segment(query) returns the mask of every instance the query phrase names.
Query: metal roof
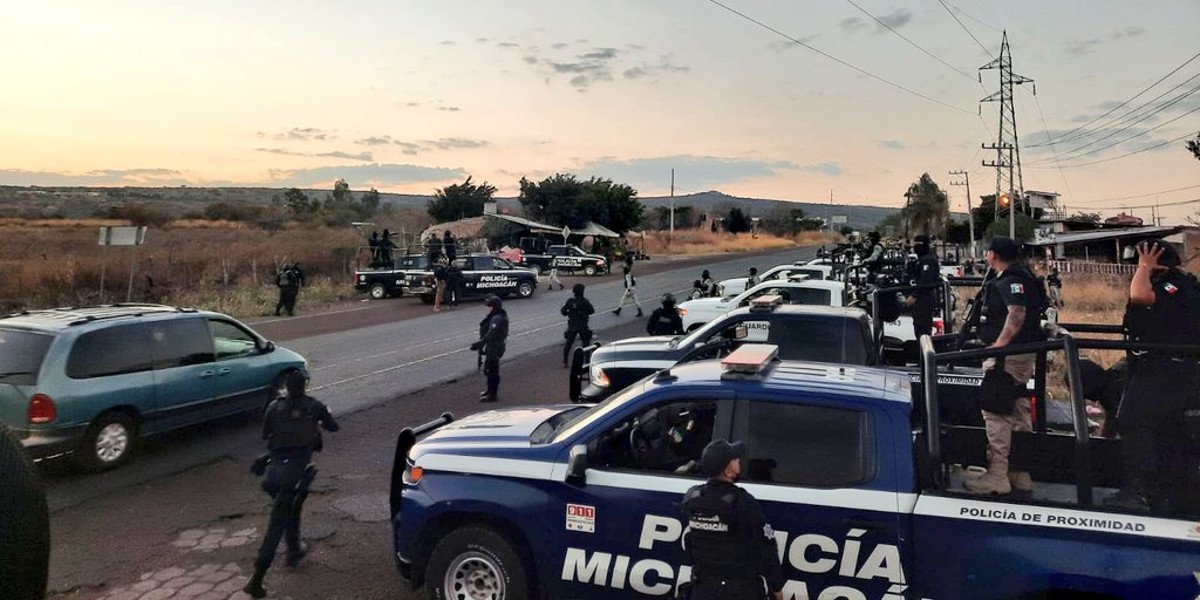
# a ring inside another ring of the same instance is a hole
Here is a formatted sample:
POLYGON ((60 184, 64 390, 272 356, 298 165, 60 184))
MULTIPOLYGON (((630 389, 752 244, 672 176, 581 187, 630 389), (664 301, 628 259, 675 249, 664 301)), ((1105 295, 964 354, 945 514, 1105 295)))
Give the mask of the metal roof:
POLYGON ((1062 244, 1066 245, 1135 237, 1141 238, 1150 237, 1160 237, 1174 234, 1182 230, 1183 226, 1144 226, 1114 229, 1103 229, 1090 231, 1053 234, 1045 239, 1032 241, 1026 243, 1033 246, 1046 246, 1062 244))
MULTIPOLYGON (((562 227, 545 224, 521 217, 503 214, 488 214, 484 216, 502 219, 528 228, 534 232, 547 233, 561 235, 562 227)), ((617 238, 621 235, 594 222, 589 222, 581 229, 571 229, 571 235, 590 236, 617 238)))

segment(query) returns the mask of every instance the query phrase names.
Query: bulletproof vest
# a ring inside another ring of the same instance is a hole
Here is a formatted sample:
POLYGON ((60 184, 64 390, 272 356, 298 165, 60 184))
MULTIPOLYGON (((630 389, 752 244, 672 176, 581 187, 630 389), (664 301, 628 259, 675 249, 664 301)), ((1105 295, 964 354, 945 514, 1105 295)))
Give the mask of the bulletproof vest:
POLYGON ((284 398, 273 401, 269 407, 266 418, 270 421, 272 434, 268 442, 268 448, 273 451, 291 448, 315 448, 319 443, 319 422, 316 401, 309 397, 304 396, 297 398, 284 398))
POLYGON ((746 532, 741 531, 736 519, 738 490, 735 486, 707 483, 688 490, 683 503, 686 533, 686 546, 693 562, 693 571, 698 580, 706 578, 735 578, 751 576, 755 573, 758 554, 746 532))
POLYGON ((494 333, 490 343, 497 345, 503 345, 508 335, 509 324, 506 312, 501 310, 490 313, 480 323, 480 334, 481 338, 487 334, 492 326, 493 320, 497 320, 497 329, 494 333))
POLYGON ((1026 316, 1022 327, 1011 343, 1024 343, 1039 340, 1040 322, 1045 303, 1045 294, 1039 281, 1022 265, 1014 264, 1004 271, 1000 277, 992 280, 984 290, 979 329, 979 339, 985 343, 990 344, 996 341, 1002 331, 1009 311, 999 290, 1015 285, 1022 285, 1026 299, 1026 316))
POLYGON ((1171 269, 1152 282, 1157 297, 1162 298, 1151 307, 1136 306, 1127 304, 1124 320, 1125 327, 1134 340, 1147 342, 1191 344, 1200 343, 1200 285, 1193 276, 1171 269))
POLYGON ((568 325, 573 328, 582 327, 586 325, 588 320, 588 315, 585 309, 588 302, 584 299, 576 297, 569 300, 566 315, 568 318, 568 325))
POLYGON ((654 335, 666 335, 673 332, 673 325, 672 312, 676 310, 673 306, 669 309, 665 308, 661 308, 655 311, 654 315, 652 315, 654 320, 653 325, 654 335))

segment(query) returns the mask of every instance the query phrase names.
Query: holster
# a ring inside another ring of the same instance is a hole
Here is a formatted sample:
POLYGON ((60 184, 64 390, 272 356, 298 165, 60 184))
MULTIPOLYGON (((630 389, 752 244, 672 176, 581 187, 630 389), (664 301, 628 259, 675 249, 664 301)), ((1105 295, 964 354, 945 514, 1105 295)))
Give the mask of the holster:
POLYGON ((1004 368, 1003 358, 997 358, 995 366, 985 372, 981 383, 980 396, 980 407, 985 411, 1000 415, 1009 415, 1013 413, 1016 400, 1024 393, 1024 387, 1018 384, 1014 379, 1004 368))

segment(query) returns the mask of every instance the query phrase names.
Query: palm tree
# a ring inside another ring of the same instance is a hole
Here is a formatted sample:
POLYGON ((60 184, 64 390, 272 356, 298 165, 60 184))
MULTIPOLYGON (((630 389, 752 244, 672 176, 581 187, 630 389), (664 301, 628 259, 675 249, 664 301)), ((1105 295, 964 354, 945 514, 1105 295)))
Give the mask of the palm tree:
POLYGON ((929 174, 925 172, 917 182, 911 184, 905 195, 908 200, 902 214, 911 235, 924 234, 935 236, 944 237, 945 227, 949 219, 949 203, 947 194, 933 181, 929 174))

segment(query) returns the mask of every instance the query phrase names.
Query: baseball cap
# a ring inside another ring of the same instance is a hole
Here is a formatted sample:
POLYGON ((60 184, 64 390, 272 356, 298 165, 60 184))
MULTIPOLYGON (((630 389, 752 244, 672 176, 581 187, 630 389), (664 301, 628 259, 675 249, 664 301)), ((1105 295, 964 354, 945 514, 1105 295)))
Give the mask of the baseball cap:
POLYGON ((1020 256, 1021 250, 1021 246, 1018 242, 1011 238, 1003 236, 997 236, 992 239, 987 248, 988 251, 992 251, 996 256, 1002 260, 1009 261, 1016 261, 1020 256))
POLYGON ((704 448, 700 461, 700 470, 707 477, 712 477, 721 473, 731 460, 737 458, 743 458, 745 451, 745 446, 742 441, 731 443, 726 440, 717 439, 711 442, 704 448))

